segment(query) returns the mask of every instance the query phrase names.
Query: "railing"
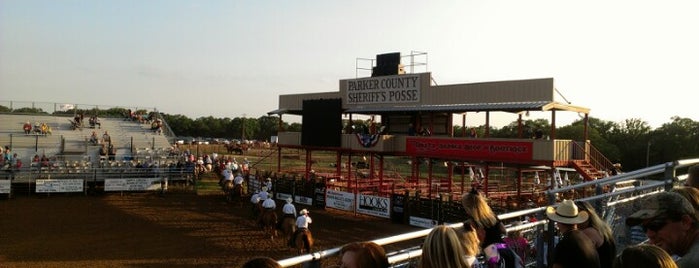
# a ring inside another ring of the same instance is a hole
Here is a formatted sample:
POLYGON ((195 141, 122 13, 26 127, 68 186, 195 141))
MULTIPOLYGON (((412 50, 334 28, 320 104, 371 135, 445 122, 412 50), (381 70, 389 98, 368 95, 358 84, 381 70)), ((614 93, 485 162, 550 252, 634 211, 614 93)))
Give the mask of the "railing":
POLYGON ((598 170, 601 171, 608 171, 614 169, 613 163, 608 159, 597 149, 588 141, 582 145, 578 142, 573 142, 573 160, 585 160, 598 170))
MULTIPOLYGON (((558 200, 557 195, 590 187, 596 188, 597 195, 577 200, 591 202, 597 207, 597 211, 608 219, 617 219, 612 222, 608 222, 612 227, 617 239, 617 250, 622 250, 628 243, 621 234, 619 222, 624 222, 626 215, 630 214, 633 201, 641 197, 669 190, 675 185, 686 179, 686 175, 676 175, 678 171, 686 172, 686 168, 695 164, 699 164, 699 158, 670 162, 606 178, 552 190, 546 192, 549 197, 549 202, 553 207, 558 200), (616 185, 623 185, 633 183, 636 187, 620 187, 617 190, 616 185), (661 176, 661 180, 649 179, 656 176, 661 176), (618 213, 617 217, 608 214, 611 213, 618 213), (609 190, 605 191, 605 185, 609 190)), ((553 223, 546 220, 539 221, 515 226, 507 226, 507 231, 524 230, 532 231, 535 238, 535 245, 538 253, 535 261, 529 262, 526 266, 544 267, 544 245, 553 245, 554 231, 553 223), (545 225, 548 232, 549 242, 542 239, 545 225)), ((282 267, 289 267, 307 262, 315 261, 337 255, 341 247, 337 247, 290 258, 278 260, 282 267)), ((389 253, 389 263, 394 266, 404 266, 407 261, 421 257, 421 250, 417 247, 411 247, 408 249, 389 253)), ((432 229, 426 229, 379 239, 371 240, 382 246, 425 237, 432 229)), ((497 215, 501 220, 506 221, 528 215, 535 215, 540 219, 544 219, 545 206, 497 215)), ((452 227, 459 227, 462 223, 445 223, 452 227)))

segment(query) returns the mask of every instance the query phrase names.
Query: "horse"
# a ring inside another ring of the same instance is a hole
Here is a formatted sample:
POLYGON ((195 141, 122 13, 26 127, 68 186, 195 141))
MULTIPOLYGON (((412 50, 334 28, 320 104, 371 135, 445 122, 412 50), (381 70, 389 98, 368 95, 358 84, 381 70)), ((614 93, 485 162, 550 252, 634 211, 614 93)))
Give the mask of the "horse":
POLYGON ((229 197, 230 195, 230 200, 236 202, 241 208, 243 204, 243 188, 241 184, 236 184, 231 191, 229 197))
POLYGON ((295 235, 294 236, 294 246, 297 250, 299 255, 306 253, 310 253, 312 250, 313 245, 314 241, 313 240, 312 235, 309 229, 303 229, 298 231, 297 231, 295 235))
POLYGON ((233 191, 235 187, 234 188, 233 181, 231 180, 225 180, 221 186, 225 196, 227 202, 231 202, 233 199, 233 191))
POLYGON ((296 224, 296 220, 292 217, 283 217, 281 221, 281 230, 284 236, 288 241, 290 247, 294 247, 293 243, 292 245, 293 240, 293 236, 296 232, 297 228, 296 224))
POLYGON ((276 227, 277 223, 277 216, 274 210, 269 209, 265 209, 260 216, 260 222, 262 226, 263 231, 264 231, 269 234, 271 239, 273 240, 276 235, 277 237, 277 231, 276 227))

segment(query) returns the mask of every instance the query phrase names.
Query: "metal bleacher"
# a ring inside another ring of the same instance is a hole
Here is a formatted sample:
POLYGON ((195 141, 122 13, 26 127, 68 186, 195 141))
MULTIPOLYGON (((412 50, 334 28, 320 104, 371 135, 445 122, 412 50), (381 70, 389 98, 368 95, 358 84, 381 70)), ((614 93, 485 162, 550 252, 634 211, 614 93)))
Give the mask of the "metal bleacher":
POLYGON ((98 161, 100 145, 91 145, 87 141, 94 130, 100 139, 106 130, 108 132, 117 151, 115 156, 117 160, 132 159, 139 153, 146 152, 150 155, 167 150, 171 145, 166 135, 159 135, 150 130, 150 124, 143 124, 121 118, 100 118, 101 125, 100 129, 90 128, 86 121, 81 129, 72 130, 71 123, 72 118, 63 116, 29 114, 0 114, 0 146, 10 146, 13 150, 24 163, 29 163, 34 155, 60 156, 65 159, 90 159, 94 162, 98 161), (22 127, 25 122, 29 122, 33 125, 37 123, 46 123, 51 129, 51 135, 29 134, 24 134, 22 127))

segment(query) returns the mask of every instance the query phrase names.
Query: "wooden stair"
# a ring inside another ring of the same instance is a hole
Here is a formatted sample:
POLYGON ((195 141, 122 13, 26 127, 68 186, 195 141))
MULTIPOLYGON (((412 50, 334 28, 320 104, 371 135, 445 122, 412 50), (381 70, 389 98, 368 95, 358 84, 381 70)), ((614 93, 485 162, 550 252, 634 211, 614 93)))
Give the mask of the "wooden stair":
POLYGON ((605 171, 595 168, 592 164, 585 160, 571 160, 570 164, 578 173, 582 175, 585 181, 589 181, 598 179, 606 177, 608 175, 605 171))

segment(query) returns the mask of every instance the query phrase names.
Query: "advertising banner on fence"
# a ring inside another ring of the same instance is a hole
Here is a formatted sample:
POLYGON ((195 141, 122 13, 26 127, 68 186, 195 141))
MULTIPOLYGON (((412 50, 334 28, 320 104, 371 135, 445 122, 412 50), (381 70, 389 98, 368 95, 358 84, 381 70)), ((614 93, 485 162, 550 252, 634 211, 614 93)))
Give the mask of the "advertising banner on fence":
POLYGON ((295 200, 295 203, 306 205, 307 205, 311 206, 313 203, 313 198, 304 196, 294 196, 295 200))
POLYGON ((9 180, 0 180, 0 194, 9 194, 11 191, 11 181, 9 180))
POLYGON ((481 140, 477 139, 445 139, 408 137, 406 140, 406 152, 410 154, 425 156, 443 157, 484 157, 489 159, 518 160, 532 160, 533 156, 533 142, 481 140))
POLYGON ((105 179, 104 191, 138 191, 157 190, 161 190, 160 178, 129 178, 127 179, 105 179))
POLYGON ((359 194, 357 196, 357 212, 364 214, 386 218, 390 218, 390 198, 375 196, 359 194))
POLYGON ((36 181, 36 193, 47 193, 70 192, 83 192, 83 187, 84 181, 81 179, 75 179, 47 180, 40 179, 36 181))
POLYGON ((326 195, 326 207, 348 211, 353 211, 354 199, 354 194, 351 193, 332 190, 327 190, 326 195))
POLYGON ((411 216, 409 218, 409 225, 414 226, 426 228, 432 228, 438 224, 436 220, 426 218, 411 216))

